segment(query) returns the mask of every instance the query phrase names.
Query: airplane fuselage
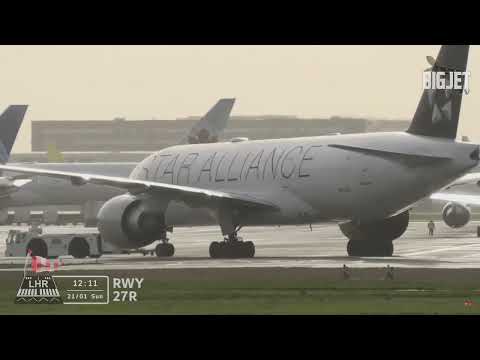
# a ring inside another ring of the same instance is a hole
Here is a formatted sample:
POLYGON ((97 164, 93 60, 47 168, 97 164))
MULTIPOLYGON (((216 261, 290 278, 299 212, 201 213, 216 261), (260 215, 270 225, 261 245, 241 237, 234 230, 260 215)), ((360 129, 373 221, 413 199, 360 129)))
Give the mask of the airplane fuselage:
MULTIPOLYGON (((470 155, 477 149, 476 145, 403 133, 375 133, 369 134, 343 135, 206 144, 174 146, 154 153, 137 165, 130 175, 130 178, 243 194, 275 204, 282 210, 245 218, 246 225, 300 223, 355 220, 364 221, 386 218, 408 207, 415 202, 441 188, 476 165, 478 161, 470 155)), ((211 215, 210 209, 192 210, 181 202, 171 201, 167 209, 166 218, 168 225, 198 225, 211 215)))

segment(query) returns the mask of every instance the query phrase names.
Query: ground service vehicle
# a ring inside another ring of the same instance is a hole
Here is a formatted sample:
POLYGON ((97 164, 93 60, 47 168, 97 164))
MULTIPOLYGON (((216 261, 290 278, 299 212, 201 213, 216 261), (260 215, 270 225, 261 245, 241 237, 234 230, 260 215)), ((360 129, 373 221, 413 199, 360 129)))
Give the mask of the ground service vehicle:
POLYGON ((41 228, 33 226, 26 231, 16 230, 10 230, 6 239, 6 244, 5 257, 21 257, 26 255, 29 248, 33 255, 52 258, 69 255, 80 259, 89 257, 92 258, 97 258, 106 253, 112 253, 118 251, 114 247, 104 243, 97 232, 44 234, 41 228))

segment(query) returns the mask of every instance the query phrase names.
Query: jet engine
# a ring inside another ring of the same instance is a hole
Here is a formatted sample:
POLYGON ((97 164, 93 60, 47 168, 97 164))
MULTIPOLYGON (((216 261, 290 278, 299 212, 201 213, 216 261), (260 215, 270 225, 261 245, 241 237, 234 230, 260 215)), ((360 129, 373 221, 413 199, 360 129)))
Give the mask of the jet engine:
POLYGON ((103 240, 122 248, 137 248, 145 246, 156 240, 161 239, 166 230, 164 218, 164 214, 160 209, 153 206, 146 200, 129 194, 125 194, 113 198, 107 201, 100 209, 98 215, 98 228, 103 240))
POLYGON ((442 216, 445 223, 449 226, 453 228, 459 228, 464 226, 470 221, 471 217, 471 213, 470 209, 466 206, 461 204, 450 202, 445 205, 442 211, 442 216))

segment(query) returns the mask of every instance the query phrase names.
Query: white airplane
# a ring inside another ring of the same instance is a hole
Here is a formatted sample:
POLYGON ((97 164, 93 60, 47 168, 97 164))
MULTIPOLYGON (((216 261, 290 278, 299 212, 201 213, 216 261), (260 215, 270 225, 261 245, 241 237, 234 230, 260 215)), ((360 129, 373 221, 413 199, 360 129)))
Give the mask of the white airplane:
MULTIPOLYGON (((210 256, 214 258, 253 257, 255 252, 254 243, 238 238, 238 232, 242 226, 337 222, 348 240, 347 251, 350 256, 391 256, 393 252, 393 241, 404 233, 409 223, 409 208, 416 202, 443 188, 465 174, 479 163, 479 145, 455 141, 462 98, 462 90, 424 90, 409 128, 406 132, 374 133, 263 140, 173 146, 154 153, 139 163, 128 177, 114 177, 83 173, 0 165, 1 169, 23 174, 45 176, 68 180, 77 185, 94 184, 111 186, 127 192, 106 201, 98 215, 98 228, 103 239, 122 248, 139 248, 161 239, 155 250, 158 256, 172 256, 175 249, 166 236, 166 229, 172 226, 203 225, 213 218, 219 223, 224 240, 210 243, 210 256)), ((444 68, 465 71, 470 46, 458 45, 446 45, 441 47, 432 71, 444 68)))
MULTIPOLYGON (((10 105, 0 116, 0 163, 4 163, 8 161, 12 148, 28 107, 27 105, 10 105)), ((16 192, 31 181, 24 176, 9 176, 0 172, 0 199, 12 193, 16 192)))
MULTIPOLYGON (((480 206, 480 195, 476 195, 471 191, 475 191, 469 187, 465 187, 465 185, 469 185, 480 186, 480 173, 470 173, 451 183, 444 189, 431 195, 430 199, 446 202, 442 210, 442 218, 446 225, 452 228, 460 228, 468 224, 471 219, 471 208, 480 206), (449 190, 461 186, 463 186, 460 193, 453 192, 449 190)), ((477 230, 477 235, 480 236, 480 226, 477 230)))
MULTIPOLYGON (((89 200, 105 201, 115 196, 122 194, 122 189, 91 184, 83 188, 73 187, 71 182, 57 179, 34 177, 30 179, 17 176, 5 171, 0 179, 0 209, 15 206, 83 204, 89 200)), ((184 139, 179 139, 181 143, 206 143, 218 141, 218 138, 226 127, 235 99, 220 99, 190 130, 184 139)), ((105 163, 44 163, 28 164, 34 168, 44 168, 57 171, 85 172, 113 176, 128 176, 137 164, 130 162, 107 162, 105 163)), ((15 105, 8 108, 0 117, 0 160, 3 164, 8 160, 12 146, 14 142, 23 119, 27 106, 23 105, 15 105), (1 151, 4 147, 6 151, 1 151)), ((23 164, 9 164, 16 166, 23 164)))

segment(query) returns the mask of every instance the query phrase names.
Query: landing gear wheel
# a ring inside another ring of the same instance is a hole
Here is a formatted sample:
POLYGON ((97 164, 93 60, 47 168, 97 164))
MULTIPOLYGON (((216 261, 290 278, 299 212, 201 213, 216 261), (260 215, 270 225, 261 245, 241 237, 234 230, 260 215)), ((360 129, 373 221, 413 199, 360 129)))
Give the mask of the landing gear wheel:
POLYGON ((216 242, 212 242, 209 247, 209 254, 211 258, 219 258, 221 249, 220 251, 221 246, 220 243, 215 241, 216 242))
POLYGON ((89 245, 85 239, 81 237, 75 237, 70 242, 68 251, 69 255, 71 255, 75 258, 82 259, 88 257, 90 254, 90 249, 89 245))
POLYGON ((158 244, 155 248, 155 252, 157 257, 163 257, 165 256, 164 251, 165 253, 163 244, 158 244))
POLYGON ((347 245, 347 252, 349 256, 362 257, 392 257, 394 249, 392 241, 372 241, 354 240, 350 240, 347 245))
POLYGON ((358 251, 357 241, 349 240, 347 244, 347 252, 348 256, 361 256, 359 250, 358 251))
POLYGON ((245 242, 236 240, 234 241, 214 242, 210 243, 209 252, 211 258, 250 258, 254 257, 255 251, 255 247, 253 242, 249 241, 245 242))
POLYGON ((249 258, 253 258, 255 254, 255 247, 253 242, 249 241, 248 241, 243 244, 245 252, 245 257, 249 258))
POLYGON ((173 245, 169 243, 167 243, 166 245, 165 243, 167 255, 165 256, 172 257, 174 255, 175 249, 173 245))
POLYGON ((386 242, 385 244, 384 242, 383 251, 384 251, 383 254, 384 257, 391 257, 393 255, 394 249, 393 242, 386 242))
POLYGON ((160 243, 162 244, 158 244, 155 249, 155 253, 157 257, 170 257, 174 255, 174 253, 175 249, 173 245, 169 243, 160 243))
POLYGON ((30 249, 32 257, 33 256, 38 256, 46 258, 48 257, 48 248, 44 240, 40 238, 33 238, 29 243, 26 250, 26 254, 27 256, 30 249))

